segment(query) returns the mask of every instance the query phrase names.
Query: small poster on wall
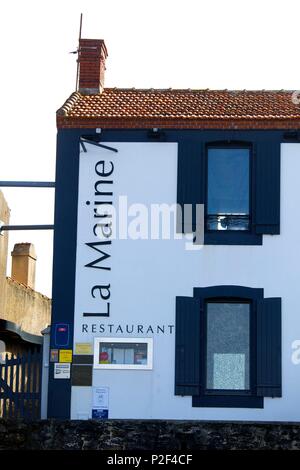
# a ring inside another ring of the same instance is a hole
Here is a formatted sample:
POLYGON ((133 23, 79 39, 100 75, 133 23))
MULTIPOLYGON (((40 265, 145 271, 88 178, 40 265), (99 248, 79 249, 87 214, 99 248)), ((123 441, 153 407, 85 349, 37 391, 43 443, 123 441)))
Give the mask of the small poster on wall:
POLYGON ((107 419, 108 417, 109 401, 109 387, 105 387, 95 386, 93 389, 92 415, 93 420, 94 419, 107 419))
POLYGON ((59 351, 59 362, 62 363, 72 363, 72 350, 70 349, 62 349, 60 350, 59 351))
POLYGON ((70 363, 55 363, 54 366, 54 379, 70 379, 71 365, 70 363))
POLYGON ((94 387, 93 388, 93 408, 108 408, 109 406, 109 387, 101 387, 96 386, 94 387))

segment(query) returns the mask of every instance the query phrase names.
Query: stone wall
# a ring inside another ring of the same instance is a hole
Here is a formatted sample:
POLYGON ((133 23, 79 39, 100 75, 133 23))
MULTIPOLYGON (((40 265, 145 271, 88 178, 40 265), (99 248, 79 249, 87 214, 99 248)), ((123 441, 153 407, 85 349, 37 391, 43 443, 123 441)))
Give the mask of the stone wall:
POLYGON ((47 297, 20 283, 10 278, 6 278, 5 293, 5 306, 1 314, 1 318, 11 321, 19 325, 24 331, 37 335, 41 335, 41 332, 46 326, 50 324, 51 308, 51 300, 47 297))
POLYGON ((40 449, 55 450, 125 450, 182 451, 192 451, 209 449, 245 450, 266 449, 295 449, 300 450, 300 423, 250 423, 230 422, 160 421, 113 420, 99 421, 64 421, 47 420, 28 423, 21 421, 2 420, 0 422, 0 450, 36 450, 40 449))

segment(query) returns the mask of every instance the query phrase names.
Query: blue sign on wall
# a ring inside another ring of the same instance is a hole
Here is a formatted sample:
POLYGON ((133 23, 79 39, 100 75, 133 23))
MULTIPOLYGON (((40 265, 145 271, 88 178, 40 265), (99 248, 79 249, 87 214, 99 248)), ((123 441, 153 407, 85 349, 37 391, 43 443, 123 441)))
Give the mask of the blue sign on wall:
POLYGON ((108 409, 92 409, 92 419, 108 419, 108 409))
POLYGON ((64 346, 68 346, 69 342, 69 338, 70 334, 69 329, 69 324, 61 323, 59 323, 55 325, 55 345, 60 347, 64 346))

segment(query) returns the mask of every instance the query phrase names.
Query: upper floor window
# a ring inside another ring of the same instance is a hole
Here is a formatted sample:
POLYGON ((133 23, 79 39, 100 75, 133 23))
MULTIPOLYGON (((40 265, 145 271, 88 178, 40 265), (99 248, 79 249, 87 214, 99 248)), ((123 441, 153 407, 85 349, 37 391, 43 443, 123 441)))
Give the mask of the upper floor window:
POLYGON ((276 135, 268 132, 258 133, 240 131, 232 132, 221 131, 215 132, 207 132, 199 131, 199 133, 187 134, 186 138, 181 140, 178 145, 177 200, 180 209, 181 221, 179 221, 177 230, 181 233, 203 232, 203 220, 199 221, 197 217, 197 205, 204 206, 205 221, 204 244, 213 245, 261 245, 263 241, 263 235, 275 235, 280 233, 280 134, 276 135), (189 217, 191 204, 192 206, 192 221, 188 224, 183 223, 186 213, 189 217))
POLYGON ((207 152, 207 203, 206 226, 207 230, 235 230, 244 231, 250 229, 250 148, 241 148, 229 146, 230 147, 208 147, 207 152))

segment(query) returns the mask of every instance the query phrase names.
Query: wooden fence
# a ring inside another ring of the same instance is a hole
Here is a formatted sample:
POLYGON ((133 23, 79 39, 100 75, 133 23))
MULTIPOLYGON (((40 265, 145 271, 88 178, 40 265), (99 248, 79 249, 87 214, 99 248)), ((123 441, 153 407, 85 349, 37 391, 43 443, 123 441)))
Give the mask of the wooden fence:
POLYGON ((42 354, 36 350, 36 351, 10 357, 6 354, 5 363, 0 364, 0 417, 7 418, 12 418, 39 419, 40 415, 41 389, 41 376, 42 354))

